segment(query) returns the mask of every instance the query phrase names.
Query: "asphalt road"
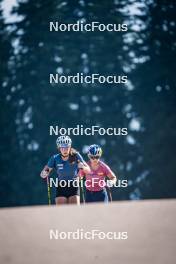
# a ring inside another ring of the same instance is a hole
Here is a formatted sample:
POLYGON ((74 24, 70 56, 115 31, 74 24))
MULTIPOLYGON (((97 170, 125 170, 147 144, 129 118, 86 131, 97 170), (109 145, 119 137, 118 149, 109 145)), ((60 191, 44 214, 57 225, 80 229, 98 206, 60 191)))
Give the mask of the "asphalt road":
POLYGON ((141 201, 115 202, 108 205, 98 204, 77 206, 71 205, 59 207, 38 206, 34 207, 9 208, 0 210, 0 263, 28 264, 57 264, 93 263, 130 264, 176 264, 176 227, 176 200, 149 200, 147 201, 141 201), (116 239, 112 239, 113 235, 116 239), (87 238, 82 238, 87 235, 87 238))

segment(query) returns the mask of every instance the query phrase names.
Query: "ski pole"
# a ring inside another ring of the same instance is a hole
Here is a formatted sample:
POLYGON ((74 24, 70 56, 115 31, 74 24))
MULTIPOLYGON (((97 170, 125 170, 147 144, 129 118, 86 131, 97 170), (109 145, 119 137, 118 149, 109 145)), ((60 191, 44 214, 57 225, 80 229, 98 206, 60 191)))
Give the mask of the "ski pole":
POLYGON ((80 190, 82 194, 83 205, 84 203, 85 205, 85 197, 84 192, 84 188, 83 183, 84 185, 83 179, 81 179, 80 182, 81 183, 80 190))
POLYGON ((109 197, 109 201, 112 202, 112 192, 110 188, 111 187, 106 186, 106 189, 109 197))
POLYGON ((112 202, 112 192, 110 188, 109 189, 109 194, 110 202, 112 202))
POLYGON ((51 194, 49 182, 49 178, 47 175, 47 185, 48 199, 48 204, 51 205, 51 194))

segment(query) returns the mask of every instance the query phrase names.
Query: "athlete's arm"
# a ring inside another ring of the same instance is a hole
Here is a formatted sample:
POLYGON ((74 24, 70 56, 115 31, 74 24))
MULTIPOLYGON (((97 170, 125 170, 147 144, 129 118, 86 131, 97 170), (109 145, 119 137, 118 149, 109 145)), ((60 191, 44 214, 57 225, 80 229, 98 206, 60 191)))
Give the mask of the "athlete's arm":
POLYGON ((51 168, 46 165, 43 169, 40 174, 41 177, 44 178, 48 177, 51 172, 53 169, 54 168, 51 168))
POLYGON ((114 173, 110 168, 110 167, 106 165, 105 169, 106 175, 108 178, 112 186, 113 185, 116 183, 117 179, 116 175, 114 173))
POLYGON ((111 180, 117 180, 117 178, 115 174, 111 171, 108 175, 107 173, 107 177, 111 180))
POLYGON ((84 173, 90 173, 90 169, 89 165, 85 162, 82 156, 78 153, 77 152, 78 164, 78 168, 83 170, 84 173))
POLYGON ((47 164, 43 169, 40 175, 43 179, 44 178, 48 177, 51 171, 52 171, 55 166, 55 156, 53 155, 49 160, 47 164))
POLYGON ((40 176, 44 179, 49 176, 50 173, 53 169, 49 167, 46 165, 43 169, 40 174, 40 176))
POLYGON ((78 176, 80 179, 81 179, 85 177, 85 172, 81 169, 80 171, 79 169, 78 176))
POLYGON ((111 185, 114 185, 116 183, 117 179, 116 175, 112 172, 107 175, 107 176, 109 179, 111 185))
POLYGON ((78 168, 83 170, 84 173, 89 173, 90 172, 90 168, 88 164, 84 161, 83 162, 79 161, 78 162, 78 168))

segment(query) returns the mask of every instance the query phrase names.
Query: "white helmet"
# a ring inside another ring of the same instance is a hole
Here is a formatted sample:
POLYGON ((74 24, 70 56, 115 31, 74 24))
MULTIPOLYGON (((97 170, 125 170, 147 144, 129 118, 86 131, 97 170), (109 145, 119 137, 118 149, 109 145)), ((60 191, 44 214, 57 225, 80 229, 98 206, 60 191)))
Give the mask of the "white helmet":
POLYGON ((70 147, 72 143, 72 141, 70 137, 68 136, 61 136, 57 138, 56 143, 57 147, 60 147, 58 148, 63 147, 70 147))

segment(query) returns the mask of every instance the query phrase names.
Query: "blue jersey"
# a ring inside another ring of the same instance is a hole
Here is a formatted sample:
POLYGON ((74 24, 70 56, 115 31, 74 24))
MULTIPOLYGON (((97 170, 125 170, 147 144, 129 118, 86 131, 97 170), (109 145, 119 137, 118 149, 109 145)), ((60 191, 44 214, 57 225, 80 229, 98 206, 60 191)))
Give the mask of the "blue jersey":
POLYGON ((85 163, 82 157, 78 152, 76 155, 77 156, 76 159, 77 161, 72 164, 69 161, 69 160, 64 161, 61 156, 61 154, 57 154, 52 156, 49 160, 47 164, 47 165, 49 168, 53 168, 56 170, 59 181, 62 180, 66 180, 66 181, 70 180, 74 180, 77 176, 78 172, 78 161, 85 163))

